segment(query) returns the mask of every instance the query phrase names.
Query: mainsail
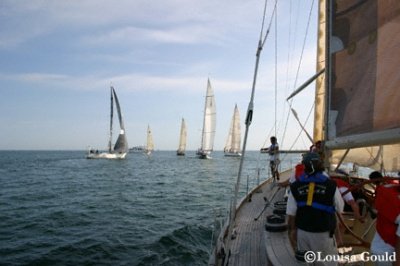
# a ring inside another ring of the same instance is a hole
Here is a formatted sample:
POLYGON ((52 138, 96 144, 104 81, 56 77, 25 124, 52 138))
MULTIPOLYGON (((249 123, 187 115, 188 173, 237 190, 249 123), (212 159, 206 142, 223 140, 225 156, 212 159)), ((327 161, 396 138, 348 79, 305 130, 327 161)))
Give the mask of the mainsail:
POLYGON ((187 133, 185 120, 182 118, 181 124, 180 135, 179 142, 179 146, 177 151, 178 155, 184 155, 186 148, 186 141, 187 133))
POLYGON ((207 84, 207 89, 205 102, 204 115, 203 126, 201 146, 201 150, 207 152, 212 151, 213 149, 215 133, 216 125, 216 108, 214 94, 210 82, 209 78, 207 84))
POLYGON ((237 105, 235 105, 234 111, 231 122, 229 132, 225 146, 224 151, 230 153, 238 153, 240 152, 241 138, 240 117, 239 111, 237 105))
MULTIPOLYGON (((113 87, 111 87, 112 94, 114 97, 117 111, 118 115, 119 122, 120 128, 120 132, 116 142, 114 146, 114 152, 119 153, 124 153, 128 151, 128 145, 125 133, 125 129, 121 112, 120 104, 119 103, 118 98, 113 87)), ((111 125, 111 129, 112 131, 112 127, 111 125)), ((114 108, 110 109, 113 110, 113 109, 114 108)), ((112 119, 112 114, 111 117, 112 119)))
POLYGON ((146 151, 147 153, 151 153, 154 149, 154 146, 152 134, 150 127, 151 126, 148 126, 147 131, 147 140, 146 151))
POLYGON ((348 1, 342 0, 335 2, 331 28, 329 39, 330 51, 326 73, 329 94, 325 95, 324 91, 317 88, 316 117, 321 118, 327 113, 326 123, 327 127, 322 135, 323 130, 322 123, 315 123, 314 137, 326 140, 326 145, 332 152, 331 163, 338 163, 347 152, 344 162, 353 162, 363 166, 390 171, 400 171, 400 118, 396 111, 400 98, 398 91, 400 84, 400 77, 397 72, 400 56, 399 52, 400 34, 400 6, 397 1, 348 1), (327 108, 320 105, 324 102, 321 98, 325 98, 329 104, 327 108))

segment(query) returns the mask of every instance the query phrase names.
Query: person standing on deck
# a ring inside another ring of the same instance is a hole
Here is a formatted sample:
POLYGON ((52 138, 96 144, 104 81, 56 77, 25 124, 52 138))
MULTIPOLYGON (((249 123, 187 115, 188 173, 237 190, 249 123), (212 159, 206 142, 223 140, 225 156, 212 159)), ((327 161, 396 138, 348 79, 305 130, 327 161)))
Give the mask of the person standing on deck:
MULTIPOLYGON (((298 251, 312 251, 323 258, 328 255, 336 255, 338 254, 334 236, 334 232, 337 225, 335 211, 343 209, 343 200, 335 182, 324 173, 324 169, 322 161, 317 153, 307 153, 304 157, 302 161, 304 165, 304 174, 297 180, 290 185, 291 192, 288 199, 286 212, 288 216, 289 232, 289 236, 292 244, 294 244, 298 251)), ((323 262, 316 262, 315 265, 336 265, 336 262, 328 261, 323 262)))
MULTIPOLYGON (((384 255, 391 256, 395 253, 395 259, 398 264, 400 260, 400 188, 399 184, 388 183, 390 184, 378 185, 376 190, 375 207, 377 211, 376 232, 371 244, 371 252, 376 255, 384 255)), ((376 265, 400 265, 390 262, 377 262, 376 265)))
POLYGON ((268 153, 270 157, 270 167, 272 176, 274 179, 275 181, 275 177, 279 182, 279 176, 278 167, 280 162, 279 157, 279 146, 277 142, 277 138, 274 136, 273 135, 270 139, 271 145, 270 144, 269 148, 265 149, 268 153))

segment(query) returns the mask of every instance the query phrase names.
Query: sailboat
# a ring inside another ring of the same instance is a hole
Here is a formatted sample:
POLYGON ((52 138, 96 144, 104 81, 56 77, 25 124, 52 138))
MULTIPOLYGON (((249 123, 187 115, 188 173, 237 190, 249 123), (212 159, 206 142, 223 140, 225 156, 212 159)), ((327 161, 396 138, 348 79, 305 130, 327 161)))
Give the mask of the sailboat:
POLYGON ((147 133, 147 142, 145 150, 145 152, 148 156, 149 155, 153 152, 154 148, 154 144, 152 134, 152 132, 149 125, 148 124, 147 133))
POLYGON ((216 122, 216 108, 214 94, 213 90, 211 86, 210 80, 208 78, 207 85, 207 89, 206 93, 204 110, 203 123, 202 135, 201 142, 201 147, 197 150, 196 154, 199 158, 204 159, 211 159, 211 153, 213 150, 214 140, 215 136, 216 122))
MULTIPOLYGON (((400 60, 398 49, 400 41, 400 8, 397 2, 391 1, 343 1, 321 0, 319 6, 318 41, 316 74, 289 97, 294 96, 316 80, 313 141, 322 140, 325 157, 325 163, 331 177, 335 175, 334 171, 344 163, 349 163, 379 171, 384 174, 397 173, 400 169, 400 114, 395 111, 400 100, 398 89, 400 85, 400 76, 396 74, 400 60)), ((286 221, 284 215, 284 191, 269 178, 255 187, 237 203, 237 198, 241 175, 241 168, 239 168, 232 211, 225 226, 219 235, 208 265, 303 265, 305 258, 295 253, 297 247, 289 241, 286 221), (281 217, 276 214, 283 210, 281 217)), ((352 186, 350 190, 358 189, 368 199, 361 208, 365 219, 363 223, 357 221, 351 213, 344 213, 339 222, 346 228, 340 248, 344 259, 343 264, 350 261, 345 258, 351 258, 351 263, 364 263, 362 254, 368 254, 372 238, 375 233, 376 218, 371 210, 373 205, 375 186, 360 172, 358 176, 344 176, 352 186)), ((260 36, 256 62, 256 67, 264 42, 260 36)), ((281 172, 281 180, 290 177, 292 170, 281 172)), ((244 140, 246 144, 247 132, 251 121, 246 121, 246 135, 244 140)), ((252 104, 249 104, 248 115, 253 112, 252 104)), ((246 146, 244 143, 242 161, 245 156, 246 146)), ((257 76, 257 67, 253 79, 257 76)), ((254 82, 252 94, 254 97, 254 82)))
POLYGON ((90 149, 89 150, 86 156, 87 159, 124 159, 128 152, 128 146, 122 115, 120 105, 115 91, 113 86, 110 86, 111 96, 110 126, 108 148, 108 152, 99 152, 98 150, 90 149), (113 124, 114 102, 117 111, 120 129, 120 132, 116 142, 112 147, 113 124))
POLYGON ((185 120, 182 118, 180 131, 179 146, 177 151, 177 155, 179 156, 183 156, 185 155, 186 145, 186 141, 187 133, 185 120))
POLYGON ((229 132, 226 143, 224 148, 224 152, 225 156, 232 157, 240 157, 241 155, 240 151, 241 141, 240 115, 239 112, 237 105, 235 105, 234 111, 230 127, 229 132))

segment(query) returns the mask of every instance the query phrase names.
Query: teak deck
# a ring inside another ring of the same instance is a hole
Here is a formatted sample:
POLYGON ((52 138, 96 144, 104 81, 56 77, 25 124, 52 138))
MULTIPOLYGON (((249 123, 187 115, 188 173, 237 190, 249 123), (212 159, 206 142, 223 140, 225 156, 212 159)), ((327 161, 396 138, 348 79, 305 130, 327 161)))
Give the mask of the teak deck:
MULTIPOLYGON (((267 181, 262 184, 251 193, 252 202, 249 202, 248 197, 244 198, 240 204, 236 217, 234 229, 236 232, 236 238, 230 241, 230 255, 224 260, 229 259, 228 265, 244 265, 248 266, 255 265, 303 265, 295 259, 293 250, 288 239, 287 231, 281 232, 269 232, 265 230, 266 216, 272 214, 274 202, 283 200, 285 189, 270 181, 267 181), (266 204, 264 197, 271 203, 259 217, 266 204), (259 216, 257 220, 254 219, 259 216)), ((286 180, 289 176, 290 172, 281 173, 281 180, 286 180)))

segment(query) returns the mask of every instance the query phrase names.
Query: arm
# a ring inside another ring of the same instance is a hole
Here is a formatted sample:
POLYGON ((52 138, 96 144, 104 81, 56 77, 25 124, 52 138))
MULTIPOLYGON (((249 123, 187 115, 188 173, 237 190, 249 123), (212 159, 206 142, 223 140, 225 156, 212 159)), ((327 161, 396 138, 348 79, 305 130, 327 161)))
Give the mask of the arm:
POLYGON ((357 203, 353 200, 351 200, 347 202, 351 207, 354 214, 355 219, 356 219, 363 223, 364 222, 364 218, 360 215, 359 207, 357 203))

